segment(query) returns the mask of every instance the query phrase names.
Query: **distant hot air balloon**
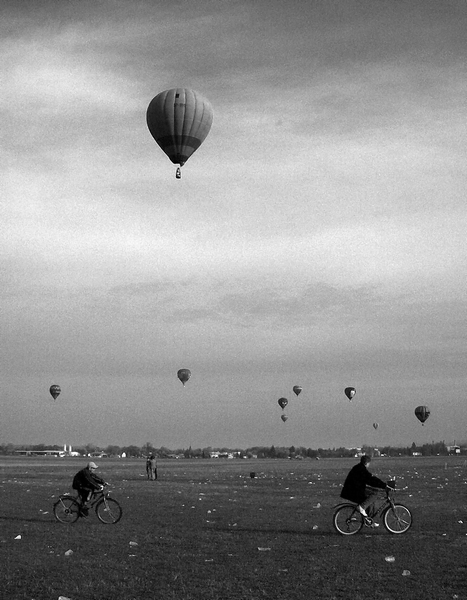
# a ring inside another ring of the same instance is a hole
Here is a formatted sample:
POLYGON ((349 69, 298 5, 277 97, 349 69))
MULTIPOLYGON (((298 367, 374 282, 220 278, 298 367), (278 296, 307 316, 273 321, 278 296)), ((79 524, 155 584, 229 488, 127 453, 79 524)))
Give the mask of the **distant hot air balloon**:
POLYGON ((288 400, 285 398, 283 397, 278 400, 278 403, 283 410, 284 410, 288 403, 288 400))
POLYGON ((417 418, 422 424, 423 425, 430 415, 430 411, 428 407, 424 406, 418 406, 414 411, 417 418))
POLYGON ((298 396, 302 391, 302 387, 298 385, 295 385, 293 388, 294 393, 298 396))
POLYGON ((287 421, 288 417, 287 415, 283 414, 281 416, 282 421, 285 422, 287 421))
POLYGON ((60 395, 61 391, 61 389, 59 385, 54 384, 54 385, 51 386, 49 391, 52 396, 54 400, 60 395))
POLYGON ((374 425, 373 426, 375 430, 377 430, 379 426, 380 425, 376 422, 372 424, 374 425))
POLYGON ((179 379, 183 384, 185 387, 185 384, 189 379, 191 376, 191 371, 188 369, 180 369, 179 371, 178 369, 177 375, 179 379))
POLYGON ((351 401, 354 396, 356 393, 356 389, 353 387, 348 387, 346 388, 345 388, 344 392, 348 399, 351 401))
POLYGON ((149 131, 157 143, 173 163, 179 165, 176 174, 177 179, 181 177, 180 169, 206 138, 210 130, 213 119, 213 112, 212 107, 208 100, 194 90, 183 88, 175 88, 161 92, 153 98, 148 107, 146 117, 149 131))

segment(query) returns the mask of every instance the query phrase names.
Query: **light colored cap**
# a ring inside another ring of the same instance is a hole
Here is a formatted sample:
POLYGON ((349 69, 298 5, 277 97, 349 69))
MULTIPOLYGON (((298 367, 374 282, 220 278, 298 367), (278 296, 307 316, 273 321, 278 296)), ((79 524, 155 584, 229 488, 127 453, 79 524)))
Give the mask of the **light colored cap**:
POLYGON ((96 469, 98 468, 97 464, 93 462, 89 462, 87 466, 89 469, 94 468, 92 469, 96 469))

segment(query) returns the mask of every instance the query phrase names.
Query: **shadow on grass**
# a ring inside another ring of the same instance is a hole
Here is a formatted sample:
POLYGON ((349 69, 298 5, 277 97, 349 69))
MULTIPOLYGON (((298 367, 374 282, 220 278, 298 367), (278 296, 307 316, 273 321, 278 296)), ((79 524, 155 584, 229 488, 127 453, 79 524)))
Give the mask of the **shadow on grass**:
POLYGON ((249 527, 245 527, 226 528, 220 527, 215 529, 215 531, 232 534, 241 533, 257 533, 261 534, 268 533, 290 535, 297 535, 323 537, 335 536, 337 535, 334 531, 318 530, 299 530, 287 528, 267 527, 262 526, 261 528, 249 527))
POLYGON ((41 523, 48 523, 46 524, 54 523, 58 523, 54 517, 42 518, 27 517, 13 516, 0 515, 0 521, 26 522, 41 523))

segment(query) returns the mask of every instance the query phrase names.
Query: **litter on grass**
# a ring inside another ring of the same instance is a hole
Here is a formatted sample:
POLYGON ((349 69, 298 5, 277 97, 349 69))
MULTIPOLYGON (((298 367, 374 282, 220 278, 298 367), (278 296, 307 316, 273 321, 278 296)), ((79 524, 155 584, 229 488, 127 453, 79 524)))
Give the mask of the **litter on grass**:
POLYGON ((258 551, 269 551, 272 549, 269 547, 258 547, 258 551))
POLYGON ((17 540, 22 539, 22 537, 20 534, 18 535, 13 539, 17 540))
POLYGON ((411 574, 412 573, 408 570, 403 570, 402 575, 403 576, 410 576, 411 574))
POLYGON ((68 550, 63 554, 66 556, 71 556, 73 553, 74 552, 70 549, 68 550))
POLYGON ((395 557, 393 556, 386 556, 385 559, 386 562, 395 562, 395 557))
POLYGON ((130 541, 129 544, 131 546, 138 546, 138 543, 133 541, 130 541))

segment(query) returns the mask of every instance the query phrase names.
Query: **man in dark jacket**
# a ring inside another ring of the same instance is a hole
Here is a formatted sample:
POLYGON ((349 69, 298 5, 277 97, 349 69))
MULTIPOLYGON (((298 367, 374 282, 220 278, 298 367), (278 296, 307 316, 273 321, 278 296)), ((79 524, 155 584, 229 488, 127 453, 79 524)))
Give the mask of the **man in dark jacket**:
POLYGON ((378 489, 387 489, 387 484, 377 477, 372 475, 367 468, 371 460, 370 456, 364 455, 360 458, 360 462, 351 469, 346 478, 340 496, 345 499, 349 500, 358 504, 358 510, 363 516, 367 517, 366 509, 373 501, 378 493, 378 489))
POLYGON ((101 488, 101 487, 107 483, 93 472, 99 467, 93 462, 89 462, 86 467, 81 470, 74 476, 72 485, 73 489, 77 490, 83 509, 85 515, 87 512, 86 503, 90 500, 93 492, 101 488))

